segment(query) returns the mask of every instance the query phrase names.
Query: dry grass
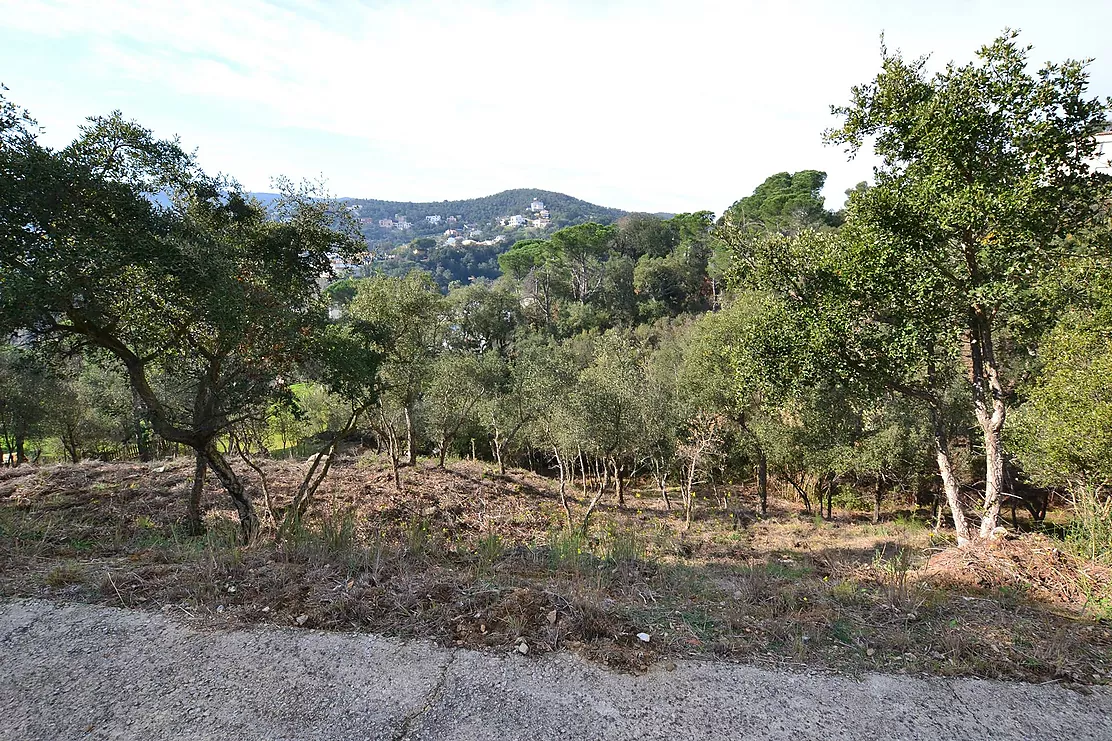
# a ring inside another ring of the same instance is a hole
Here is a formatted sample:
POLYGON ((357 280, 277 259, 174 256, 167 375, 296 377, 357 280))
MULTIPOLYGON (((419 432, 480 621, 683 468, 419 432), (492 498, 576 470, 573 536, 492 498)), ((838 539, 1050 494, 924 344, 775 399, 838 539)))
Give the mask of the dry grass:
MULTIPOLYGON (((373 455, 350 455, 338 464, 301 529, 278 544, 270 537, 247 549, 235 545, 236 523, 219 489, 206 490, 208 533, 199 539, 181 535, 193 463, 183 460, 149 464, 91 463, 0 471, 0 590, 7 595, 53 596, 165 610, 223 624, 274 623, 432 638, 448 645, 514 648, 524 642, 531 654, 566 648, 619 668, 638 669, 667 656, 720 656, 767 664, 1089 683, 1112 677, 1112 577, 1106 569, 1070 556, 1043 535, 1024 535, 982 552, 958 551, 905 510, 876 526, 849 512, 836 512, 835 522, 816 520, 790 501, 775 501, 771 515, 735 529, 736 518, 706 500, 690 531, 654 497, 637 491, 625 510, 608 503, 597 512, 589 538, 561 531, 562 515, 550 480, 525 471, 501 477, 479 462, 455 462, 444 472, 425 464, 403 472, 405 492, 394 492, 388 468, 373 455)), ((296 460, 266 463, 276 491, 289 491, 302 470, 296 460)))

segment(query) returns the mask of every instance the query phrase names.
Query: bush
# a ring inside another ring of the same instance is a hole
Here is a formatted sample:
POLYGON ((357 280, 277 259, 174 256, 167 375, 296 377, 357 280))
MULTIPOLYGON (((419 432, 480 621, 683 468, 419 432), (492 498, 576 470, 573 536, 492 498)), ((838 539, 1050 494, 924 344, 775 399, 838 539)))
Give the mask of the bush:
POLYGON ((1067 530, 1066 541, 1078 554, 1091 559, 1112 562, 1112 498, 1101 487, 1085 486, 1073 486, 1072 493, 1073 518, 1067 530))

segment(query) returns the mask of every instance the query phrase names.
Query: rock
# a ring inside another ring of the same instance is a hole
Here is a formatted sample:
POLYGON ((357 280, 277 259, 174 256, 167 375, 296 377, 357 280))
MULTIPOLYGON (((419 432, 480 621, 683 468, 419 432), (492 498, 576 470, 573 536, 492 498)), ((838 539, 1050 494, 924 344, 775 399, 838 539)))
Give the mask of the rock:
POLYGON ((516 649, 519 654, 526 655, 528 652, 528 645, 524 642, 522 642, 517 645, 516 649))
POLYGON ((642 632, 638 633, 636 637, 642 642, 648 643, 651 639, 651 636, 647 633, 642 632))
POLYGON ((872 648, 868 648, 866 651, 866 656, 870 657, 874 656, 876 654, 876 650, 872 648))
POLYGON ((557 621, 558 615, 557 610, 553 609, 555 610, 550 611, 547 616, 547 620, 550 625, 555 625, 557 621))
POLYGON ((295 621, 298 626, 302 626, 307 622, 308 618, 308 614, 302 614, 297 617, 295 621))

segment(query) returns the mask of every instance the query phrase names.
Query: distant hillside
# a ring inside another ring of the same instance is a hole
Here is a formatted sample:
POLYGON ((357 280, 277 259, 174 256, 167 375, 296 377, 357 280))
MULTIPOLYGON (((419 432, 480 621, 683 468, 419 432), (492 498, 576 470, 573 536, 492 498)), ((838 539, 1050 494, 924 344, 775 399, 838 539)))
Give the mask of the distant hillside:
MULTIPOLYGON (((501 274, 497 258, 518 240, 528 238, 546 238, 558 229, 588 222, 611 224, 628 214, 623 210, 599 206, 564 194, 536 189, 515 189, 476 199, 419 203, 356 198, 340 198, 358 219, 370 250, 360 262, 346 266, 342 273, 350 275, 366 275, 377 272, 401 276, 415 268, 431 272, 437 283, 446 288, 453 283, 467 284, 477 279, 493 279, 501 274)), ((252 193, 266 205, 276 198, 276 194, 252 193)))
POLYGON ((448 227, 443 226, 450 216, 466 224, 487 225, 494 220, 516 215, 530 216, 533 200, 543 201, 553 228, 592 221, 605 224, 612 223, 625 214, 623 210, 599 206, 564 194, 536 189, 513 189, 485 197, 463 200, 417 203, 355 198, 343 198, 346 202, 360 207, 360 217, 376 220, 393 219, 398 215, 405 216, 416 234, 427 231, 424 227, 429 226, 426 216, 441 216, 440 231, 448 227))

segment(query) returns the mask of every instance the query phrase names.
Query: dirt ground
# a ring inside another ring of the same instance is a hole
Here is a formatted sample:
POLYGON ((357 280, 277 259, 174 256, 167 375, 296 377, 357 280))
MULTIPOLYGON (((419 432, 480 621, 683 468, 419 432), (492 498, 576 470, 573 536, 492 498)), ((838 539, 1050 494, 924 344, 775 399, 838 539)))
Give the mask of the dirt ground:
MULTIPOLYGON (((1017 679, 1085 687, 1112 682, 1112 577, 1106 569, 1068 554, 1059 541, 1039 533, 1016 535, 983 552, 960 551, 924 523, 929 517, 895 501, 877 526, 865 514, 836 510, 831 522, 805 512, 796 500, 776 499, 767 518, 753 517, 746 490, 707 492, 691 529, 650 490, 633 489, 623 509, 608 498, 594 516, 588 538, 567 531, 552 480, 524 470, 501 476, 482 462, 454 461, 444 471, 425 461, 403 472, 403 491, 395 491, 388 467, 375 454, 355 452, 339 461, 299 530, 278 541, 270 528, 251 548, 236 545, 236 524, 225 496, 217 487, 206 488, 207 534, 188 538, 181 526, 194 467, 188 459, 140 463, 94 463, 0 470, 0 594, 164 611, 225 628, 261 624, 432 639, 443 646, 541 654, 568 649, 594 662, 637 673, 687 658, 726 658, 765 668, 1017 679)), ((307 464, 292 460, 264 464, 279 506, 287 500, 307 464)))

